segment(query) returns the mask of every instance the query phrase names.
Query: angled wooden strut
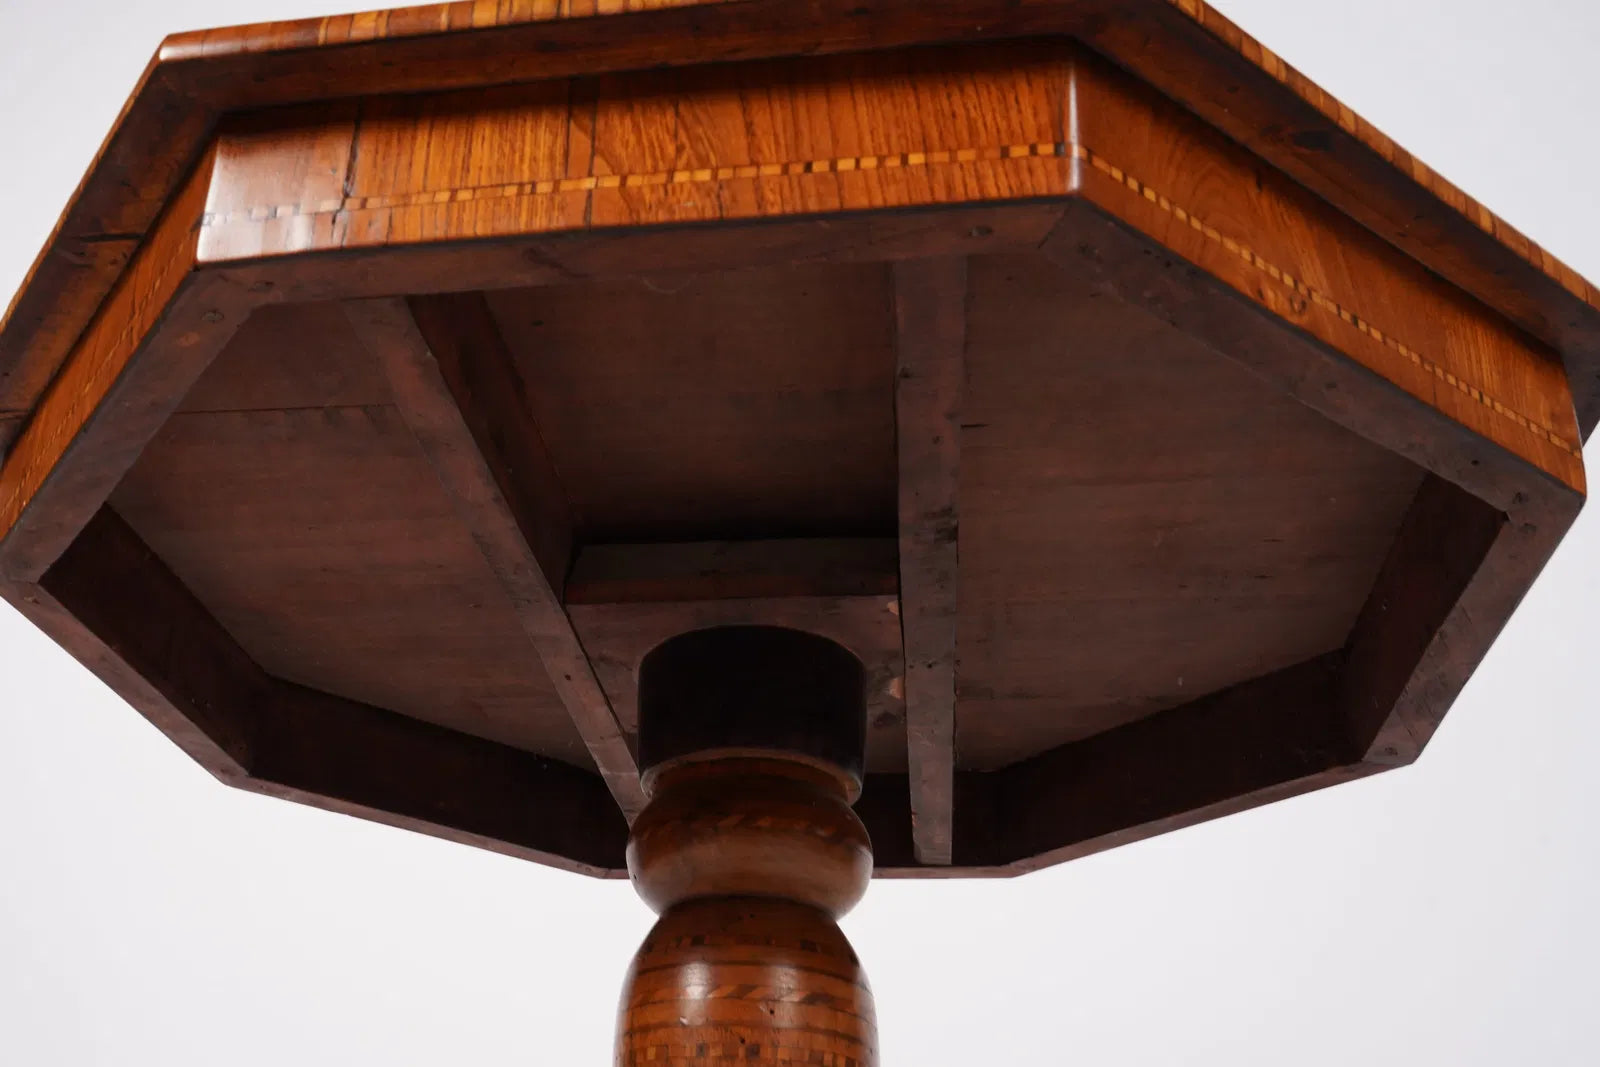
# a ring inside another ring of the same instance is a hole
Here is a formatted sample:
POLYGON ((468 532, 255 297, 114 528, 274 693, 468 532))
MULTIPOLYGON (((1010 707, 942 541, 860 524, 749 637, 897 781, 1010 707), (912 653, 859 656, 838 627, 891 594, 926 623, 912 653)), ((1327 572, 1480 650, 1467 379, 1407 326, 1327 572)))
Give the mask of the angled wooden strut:
POLYGON ((901 607, 906 672, 905 695, 914 844, 919 862, 943 865, 951 863, 954 795, 958 536, 959 412, 964 374, 966 262, 962 257, 902 262, 893 268, 897 359, 895 411, 898 455, 901 607))
POLYGON ((346 314, 365 344, 385 369, 399 406, 481 551, 509 595, 521 623, 617 803, 630 818, 644 806, 637 766, 622 730, 563 607, 560 592, 571 553, 573 523, 566 498, 523 397, 521 382, 481 294, 350 302, 346 314))

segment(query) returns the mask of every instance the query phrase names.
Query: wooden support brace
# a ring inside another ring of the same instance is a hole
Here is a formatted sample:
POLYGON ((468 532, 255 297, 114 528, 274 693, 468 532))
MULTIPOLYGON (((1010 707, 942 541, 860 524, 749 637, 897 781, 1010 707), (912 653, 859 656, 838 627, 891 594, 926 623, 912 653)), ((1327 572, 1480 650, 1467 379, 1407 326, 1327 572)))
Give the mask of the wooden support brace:
POLYGON ((570 560, 573 523, 565 496, 525 401, 522 384, 481 294, 396 300, 384 299, 348 303, 347 315, 368 349, 386 370, 395 399, 480 549, 508 593, 522 625, 618 805, 631 818, 644 806, 637 766, 625 736, 562 605, 560 590, 570 560))
POLYGON ((902 627, 906 669, 905 692, 913 835, 918 861, 929 865, 951 863, 954 795, 958 545, 959 412, 963 385, 967 287, 965 258, 908 261, 893 266, 897 355, 896 410, 899 481, 899 523, 902 627))

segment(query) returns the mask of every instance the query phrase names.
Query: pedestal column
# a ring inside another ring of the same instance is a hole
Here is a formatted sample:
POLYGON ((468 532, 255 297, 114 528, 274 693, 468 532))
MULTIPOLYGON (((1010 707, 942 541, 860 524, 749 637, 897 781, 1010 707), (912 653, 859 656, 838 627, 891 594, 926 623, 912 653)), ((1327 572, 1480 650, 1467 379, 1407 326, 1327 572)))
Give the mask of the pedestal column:
POLYGON ((862 899, 872 872, 871 840, 850 806, 859 794, 864 726, 862 666, 847 651, 821 637, 775 628, 739 627, 699 631, 669 640, 645 658, 640 681, 640 756, 649 803, 634 825, 626 854, 633 885, 660 917, 633 960, 622 995, 615 1063, 621 1067, 729 1062, 837 1067, 873 1067, 877 1062, 873 999, 858 959, 835 921, 862 899))

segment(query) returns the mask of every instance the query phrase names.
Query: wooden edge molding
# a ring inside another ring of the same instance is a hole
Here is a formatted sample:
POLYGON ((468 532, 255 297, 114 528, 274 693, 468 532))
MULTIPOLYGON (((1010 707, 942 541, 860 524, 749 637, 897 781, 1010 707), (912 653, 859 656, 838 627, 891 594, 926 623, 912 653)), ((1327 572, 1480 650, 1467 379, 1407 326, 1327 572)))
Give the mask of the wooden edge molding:
POLYGON ((108 301, 77 342, 0 463, 0 578, 35 583, 93 516, 206 367, 246 317, 251 301, 224 279, 194 271, 199 225, 211 175, 210 158, 195 172, 119 280, 108 301))
POLYGON ((896 596, 899 590, 897 541, 890 538, 851 538, 679 543, 633 545, 611 544, 586 545, 579 550, 566 583, 565 600, 568 605, 669 602, 796 597, 845 597, 896 596))
POLYGON ((195 162, 224 112, 388 92, 416 92, 503 84, 646 67, 902 46, 987 37, 1071 34, 1134 73, 1441 275, 1466 290, 1566 357, 1584 436, 1600 421, 1600 296, 1591 284, 1428 168, 1200 0, 1059 0, 1022 5, 1000 0, 934 5, 892 0, 872 4, 813 0, 802 14, 781 0, 575 2, 508 5, 451 4, 180 34, 167 40, 138 85, 0 325, 0 386, 22 372, 54 374, 195 162))
POLYGON ((954 801, 959 511, 960 414, 965 375, 967 260, 944 258, 899 263, 892 268, 897 351, 895 405, 898 466, 901 621, 904 645, 906 718, 914 841, 918 859, 927 864, 951 863, 954 801))
POLYGON ((111 508, 102 506, 40 581, 8 599, 210 773, 233 785, 247 776, 254 761, 258 719, 273 682, 171 570, 111 508))
POLYGON ((532 417, 523 386, 481 294, 347 303, 347 316, 365 347, 385 370, 397 405, 485 558, 504 587, 528 639, 619 806, 630 819, 642 809, 645 799, 636 762, 624 732, 562 605, 560 591, 570 560, 573 526, 566 499, 532 417))
POLYGON ((1340 698, 1342 719, 1351 748, 1367 762, 1397 765, 1415 760, 1578 514, 1581 501, 1557 492, 1526 499, 1511 517, 1437 476, 1427 476, 1404 520, 1350 636, 1340 698))
POLYGON ((1584 439, 1600 424, 1600 289, 1421 161, 1201 0, 1135 0, 1114 7, 1126 15, 1108 18, 1083 40, 1421 263, 1559 352, 1566 362, 1584 439))
POLYGON ((1316 337, 1243 297, 1231 286, 1187 262, 1092 203, 1079 200, 1070 205, 1042 252, 1059 266, 1105 292, 1141 308, 1191 336, 1342 427, 1454 483, 1503 511, 1518 511, 1531 483, 1547 485, 1552 493, 1582 502, 1582 489, 1569 486, 1514 451, 1448 415, 1316 337))
POLYGON ((230 58, 269 53, 338 47, 436 37, 466 31, 504 30, 525 25, 674 8, 748 2, 742 0, 563 0, 535 0, 531 2, 490 4, 450 2, 176 33, 164 38, 157 56, 163 63, 230 58))
POLYGON ((200 765, 227 784, 495 850, 584 874, 612 876, 621 868, 627 826, 597 775, 501 745, 285 682, 267 675, 114 510, 102 507, 38 585, 9 584, 5 598, 134 707, 200 765))
POLYGON ((628 824, 601 778, 591 772, 384 710, 281 682, 275 689, 260 727, 252 790, 594 876, 620 877, 628 824))
POLYGON ((967 776, 963 804, 988 805, 988 825, 1007 825, 1010 833, 989 852, 956 860, 1015 875, 1410 763, 1416 759, 1578 513, 1579 499, 1561 491, 1526 497, 1513 519, 1436 474, 1425 478, 1344 648, 983 775, 967 776))
POLYGON ((108 498, 199 377, 249 313, 228 286, 209 276, 191 273, 176 290, 157 324, 103 361, 95 348, 78 351, 0 463, 0 578, 34 582, 62 553, 108 498))
POLYGON ((784 264, 889 262, 926 257, 1016 253, 1034 250, 1053 230, 1066 203, 1060 199, 963 206, 928 206, 887 213, 838 213, 742 220, 712 225, 684 223, 549 233, 458 242, 434 242, 301 253, 290 260, 283 257, 203 260, 201 270, 218 275, 237 289, 266 291, 275 302, 359 299, 437 291, 443 278, 452 290, 464 291, 628 279, 651 279, 674 271, 711 272, 784 264))

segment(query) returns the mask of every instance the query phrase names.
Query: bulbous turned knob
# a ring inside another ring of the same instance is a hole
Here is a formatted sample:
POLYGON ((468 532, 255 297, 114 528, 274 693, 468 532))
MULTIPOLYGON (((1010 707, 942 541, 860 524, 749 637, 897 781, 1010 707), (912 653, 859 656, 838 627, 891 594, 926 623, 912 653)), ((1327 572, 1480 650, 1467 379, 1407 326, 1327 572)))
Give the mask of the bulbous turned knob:
POLYGON ((627 847, 628 870, 638 894, 658 914, 689 900, 722 896, 779 898, 802 903, 838 919, 863 897, 873 872, 871 844, 866 829, 845 800, 845 786, 836 775, 799 763, 767 758, 727 758, 672 767, 656 777, 654 799, 634 823, 627 847))

